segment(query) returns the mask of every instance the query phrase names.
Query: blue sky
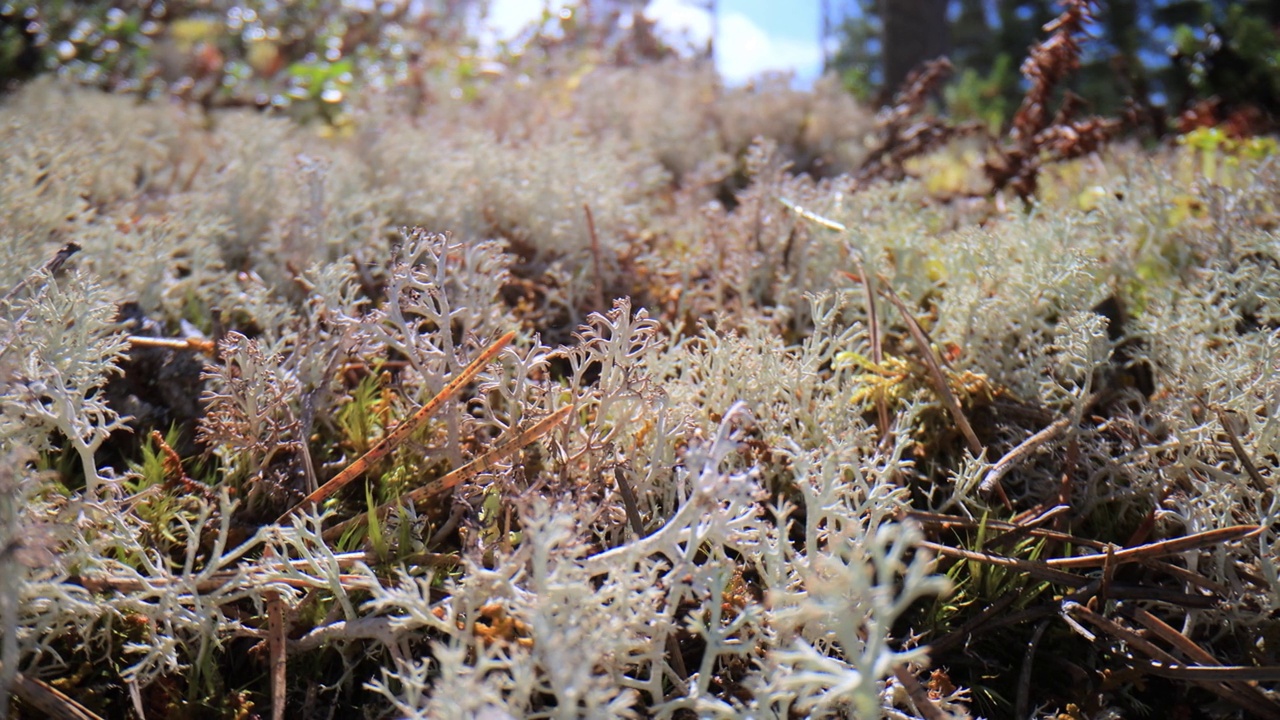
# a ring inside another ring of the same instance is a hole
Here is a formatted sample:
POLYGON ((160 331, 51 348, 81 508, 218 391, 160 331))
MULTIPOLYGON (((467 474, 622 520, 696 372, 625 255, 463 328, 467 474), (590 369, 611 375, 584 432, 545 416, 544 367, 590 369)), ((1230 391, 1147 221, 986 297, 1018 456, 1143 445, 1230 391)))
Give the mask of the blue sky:
MULTIPOLYGON (((729 83, 741 83, 765 71, 789 71, 795 73, 797 85, 808 86, 821 72, 821 50, 819 40, 820 17, 818 0, 718 0, 718 16, 716 26, 716 65, 729 83)), ((700 0, 651 0, 645 14, 658 21, 659 28, 675 35, 682 33, 700 45, 711 32, 712 22, 700 0)), ((499 35, 513 35, 530 21, 536 19, 547 5, 557 8, 565 4, 564 0, 491 0, 489 21, 499 35)))

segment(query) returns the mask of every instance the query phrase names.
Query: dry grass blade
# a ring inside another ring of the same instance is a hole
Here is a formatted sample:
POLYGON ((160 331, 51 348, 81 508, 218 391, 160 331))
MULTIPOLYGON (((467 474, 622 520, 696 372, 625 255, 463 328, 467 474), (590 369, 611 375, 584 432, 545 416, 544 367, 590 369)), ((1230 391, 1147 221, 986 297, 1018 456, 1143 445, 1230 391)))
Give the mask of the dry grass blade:
MULTIPOLYGON (((403 496, 399 501, 385 504, 375 509, 379 517, 385 517, 400 504, 417 504, 434 495, 454 487, 494 467, 497 463, 550 432, 572 412, 574 406, 564 406, 510 440, 426 485, 403 496)), ((325 531, 323 537, 327 540, 338 539, 349 527, 367 520, 369 513, 362 513, 325 531)))
POLYGON ((593 288, 597 307, 602 309, 606 308, 605 301, 604 284, 605 280, 604 276, 602 252, 592 212, 588 204, 583 202, 583 208, 587 225, 593 262, 594 277, 593 288))
POLYGON ((1103 566, 1108 563, 1134 562, 1197 549, 1248 538, 1261 533, 1264 527, 1255 525, 1239 525, 1194 534, 1174 539, 1156 542, 1117 551, 1076 557, 1052 559, 1045 561, 1048 566, 1059 568, 1082 568, 1103 566))
MULTIPOLYGON (((866 305, 868 333, 872 354, 872 361, 878 366, 883 363, 883 338, 878 316, 877 304, 875 300, 876 290, 871 279, 867 274, 863 263, 856 253, 851 252, 858 274, 844 273, 846 277, 862 285, 864 292, 864 300, 866 305)), ((882 444, 887 442, 889 437, 889 415, 887 403, 884 397, 877 396, 876 403, 878 427, 882 444)))
POLYGON ((514 330, 502 336, 489 345, 433 398, 389 433, 366 453, 337 475, 309 495, 278 518, 277 524, 283 523, 288 517, 301 508, 323 501, 353 481, 417 430, 436 412, 475 378, 494 357, 514 339, 515 334, 514 330))
POLYGON ((628 520, 637 538, 644 536, 644 524, 639 512, 637 499, 622 467, 614 467, 614 475, 628 520))

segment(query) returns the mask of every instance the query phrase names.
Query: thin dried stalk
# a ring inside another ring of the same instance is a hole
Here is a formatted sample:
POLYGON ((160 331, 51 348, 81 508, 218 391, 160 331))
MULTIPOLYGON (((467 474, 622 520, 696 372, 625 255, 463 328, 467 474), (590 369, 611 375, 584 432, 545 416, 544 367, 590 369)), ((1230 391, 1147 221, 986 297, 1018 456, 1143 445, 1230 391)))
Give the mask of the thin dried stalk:
POLYGON ((638 509, 637 499, 622 467, 614 467, 614 473, 615 480, 618 486, 619 493, 622 498, 626 514, 634 532, 638 538, 644 535, 644 525, 638 509))
MULTIPOLYGON (((287 692, 287 628, 284 617, 284 605, 279 591, 269 588, 264 591, 263 597, 266 604, 268 632, 266 640, 269 658, 269 671, 272 703, 271 720, 284 720, 287 692)), ((268 560, 274 558, 274 553, 269 546, 263 556, 268 560)))
POLYGON ((585 214, 594 266, 594 291, 596 306, 601 309, 605 309, 604 276, 602 251, 596 229, 592 212, 588 204, 583 202, 583 209, 585 214))
MULTIPOLYGON (((898 309, 917 345, 937 391, 965 439, 972 456, 976 458, 982 455, 984 448, 977 437, 960 404, 951 389, 928 337, 905 304, 890 286, 886 279, 881 278, 882 286, 878 291, 898 309)), ((1009 505, 1006 497, 1005 504, 1009 505)))
MULTIPOLYGON (((958 400, 952 392, 941 367, 941 363, 927 336, 905 304, 890 286, 886 279, 881 278, 882 287, 878 291, 898 309, 916 343, 920 348, 920 353, 928 369, 935 388, 965 439, 973 458, 982 457, 984 449, 966 416, 958 400)), ((996 483, 995 490, 997 495, 1006 509, 1012 512, 1013 507, 1002 486, 996 483)))

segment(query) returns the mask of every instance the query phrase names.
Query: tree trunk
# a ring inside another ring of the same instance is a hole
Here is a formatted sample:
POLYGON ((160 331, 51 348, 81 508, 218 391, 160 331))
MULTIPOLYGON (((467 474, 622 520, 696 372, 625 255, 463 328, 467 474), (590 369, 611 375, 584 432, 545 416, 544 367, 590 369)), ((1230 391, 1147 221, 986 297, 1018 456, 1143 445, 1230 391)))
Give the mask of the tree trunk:
POLYGON ((949 38, 947 18, 947 0, 879 0, 880 12, 883 24, 882 51, 885 83, 883 88, 891 93, 897 90, 912 69, 924 61, 931 60, 949 51, 949 38))

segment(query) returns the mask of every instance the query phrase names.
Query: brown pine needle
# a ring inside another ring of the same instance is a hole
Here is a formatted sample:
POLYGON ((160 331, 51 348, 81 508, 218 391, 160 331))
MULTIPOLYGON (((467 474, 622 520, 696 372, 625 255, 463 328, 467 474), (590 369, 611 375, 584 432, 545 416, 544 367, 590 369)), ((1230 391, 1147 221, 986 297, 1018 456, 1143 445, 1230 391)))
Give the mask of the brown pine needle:
MULTIPOLYGON (((981 457, 984 448, 964 413, 959 401, 951 390, 928 336, 907 307, 890 285, 886 278, 881 277, 879 292, 895 306, 903 318, 911 335, 920 349, 920 353, 925 363, 940 398, 952 416, 953 421, 964 437, 971 454, 975 459, 981 457)), ((1004 507, 1012 513, 1013 507, 1001 484, 995 483, 993 488, 1004 507)))
MULTIPOLYGON (((268 589, 263 593, 267 608, 268 630, 266 641, 269 652, 270 682, 272 702, 271 707, 271 720, 284 720, 287 691, 287 645, 288 637, 284 614, 284 605, 280 592, 274 589, 268 589)), ((269 546, 263 558, 274 559, 274 554, 269 546)))
POLYGON ((141 347, 201 352, 212 356, 216 351, 216 343, 212 340, 197 338, 171 338, 140 336, 129 336, 127 339, 131 346, 136 348, 141 347))
POLYGON ((1112 552, 1065 558, 1055 558, 1044 561, 1046 565, 1056 568, 1078 568, 1102 566, 1108 563, 1132 562, 1164 556, 1247 538, 1261 533, 1264 527, 1256 525, 1240 525, 1202 532, 1163 541, 1155 542, 1112 552))
MULTIPOLYGON (((1280 705, 1258 692, 1241 691, 1246 687, 1237 684, 1257 680, 1274 682, 1280 675, 1275 668, 1227 667, 1216 665, 1185 665, 1173 654, 1160 647, 1150 640, 1148 635, 1137 632, 1078 603, 1063 603, 1063 612, 1069 619, 1082 620, 1128 644, 1130 648, 1152 659, 1145 663, 1135 659, 1133 663, 1134 667, 1154 675, 1189 681, 1214 693, 1247 711, 1253 717, 1280 720, 1280 705)), ((1072 624, 1079 632, 1084 629, 1077 624, 1072 624)))
POLYGON ((1269 491, 1269 485, 1267 481, 1260 473, 1242 443, 1233 425, 1225 411, 1218 409, 1217 414, 1220 422, 1230 444, 1240 463, 1252 481, 1255 488, 1265 496, 1269 491))
MULTIPOLYGON (((872 362, 879 366, 883 363, 883 340, 876 303, 876 289, 872 283, 872 279, 867 275, 863 262, 854 254, 853 257, 857 274, 843 273, 849 280, 862 284, 867 315, 867 326, 872 355, 872 362)), ((877 395, 876 400, 877 419, 881 443, 888 442, 890 423, 887 401, 883 396, 877 395)))
MULTIPOLYGON (((436 494, 452 488, 494 467, 498 462, 525 447, 550 432, 572 412, 574 406, 565 406, 554 412, 517 436, 432 482, 407 494, 395 502, 385 504, 377 508, 378 517, 385 517, 399 504, 416 504, 436 494)), ((331 528, 323 533, 324 540, 333 540, 341 536, 343 532, 354 524, 367 520, 368 513, 362 513, 331 528)))
POLYGON ((371 449, 345 469, 280 516, 275 522, 280 525, 299 509, 325 500, 360 476, 418 429, 449 400, 473 380, 494 357, 514 339, 515 334, 514 330, 500 337, 487 347, 434 397, 377 443, 371 449))
MULTIPOLYGON (((100 716, 95 714, 69 696, 38 678, 25 676, 21 673, 16 673, 12 693, 33 709, 46 717, 56 720, 102 720, 100 716)), ((3 702, 8 702, 8 698, 3 698, 3 702)))
POLYGON ((975 561, 995 566, 1009 568, 1023 572, 1032 577, 1073 588, 1085 587, 1091 581, 1087 578, 1050 567, 1044 561, 1032 561, 951 547, 927 541, 920 541, 919 547, 929 550, 941 556, 956 559, 975 561))

